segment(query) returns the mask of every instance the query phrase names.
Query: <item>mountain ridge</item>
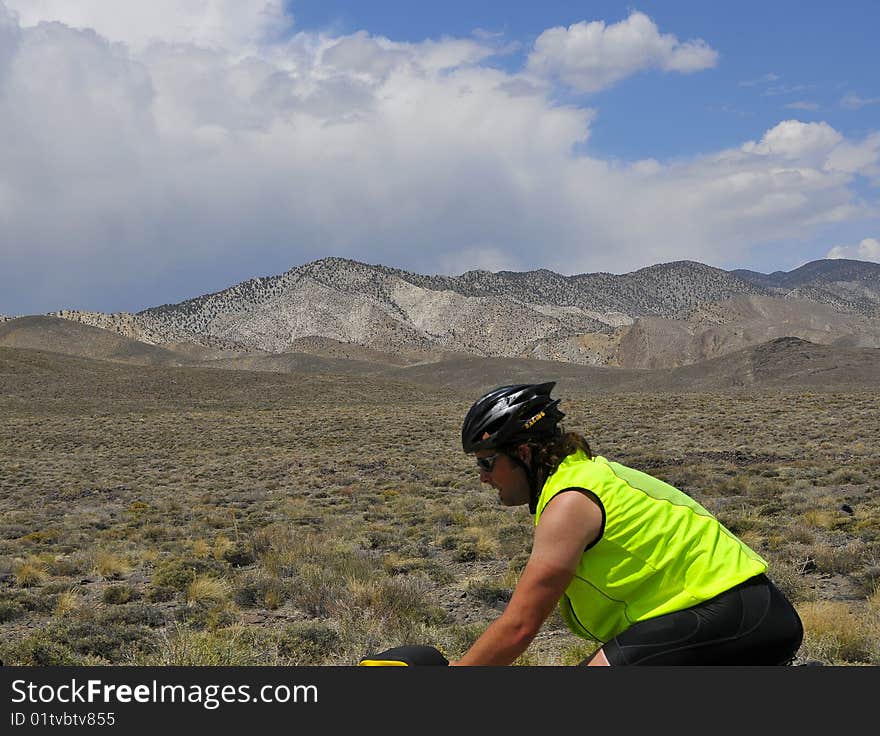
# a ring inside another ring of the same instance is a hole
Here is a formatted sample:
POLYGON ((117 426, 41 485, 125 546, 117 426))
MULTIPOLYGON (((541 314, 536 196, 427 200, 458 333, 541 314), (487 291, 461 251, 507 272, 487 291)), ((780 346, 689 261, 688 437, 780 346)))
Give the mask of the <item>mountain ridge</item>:
POLYGON ((777 337, 793 336, 819 343, 880 347, 880 264, 842 259, 813 261, 788 272, 765 274, 743 270, 728 271, 688 260, 654 264, 626 274, 586 273, 568 276, 545 269, 524 272, 472 270, 457 276, 427 275, 333 256, 303 264, 277 275, 246 280, 219 291, 131 313, 104 314, 63 310, 48 315, 107 329, 144 343, 155 345, 189 343, 221 351, 287 353, 302 339, 319 338, 387 353, 459 353, 487 357, 521 357, 617 367, 669 367, 693 363, 777 337))

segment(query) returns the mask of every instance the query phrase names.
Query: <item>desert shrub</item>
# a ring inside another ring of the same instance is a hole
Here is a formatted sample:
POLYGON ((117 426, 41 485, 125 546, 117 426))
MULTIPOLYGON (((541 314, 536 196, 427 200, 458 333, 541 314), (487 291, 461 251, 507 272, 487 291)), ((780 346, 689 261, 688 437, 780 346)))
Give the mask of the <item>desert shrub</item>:
POLYGON ((344 579, 335 571, 313 563, 305 563, 300 568, 297 576, 291 580, 290 588, 291 602, 294 606, 306 612, 309 616, 317 618, 324 618, 328 616, 331 608, 345 587, 344 579))
POLYGON ((222 552, 222 559, 234 567, 243 567, 252 564, 256 561, 256 556, 251 545, 243 543, 235 543, 222 552))
POLYGON ((88 568, 84 565, 80 557, 74 555, 72 556, 57 556, 47 563, 47 567, 50 574, 65 577, 70 577, 86 573, 88 568))
POLYGON ((224 571, 224 565, 218 561, 207 558, 189 557, 171 557, 161 562, 156 568, 151 581, 154 587, 165 587, 180 591, 184 590, 200 575, 212 574, 216 575, 224 571))
POLYGON ((128 658, 133 664, 151 666, 250 666, 275 664, 274 647, 266 633, 236 625, 207 631, 194 629, 184 624, 178 623, 160 632, 153 647, 147 651, 136 652, 128 658))
POLYGON ((279 578, 262 571, 248 571, 237 580, 233 589, 233 599, 236 604, 244 608, 264 607, 271 610, 279 607, 287 595, 284 584, 279 578))
POLYGON ((791 601, 795 603, 813 599, 816 595, 810 588, 807 581, 800 572, 797 564, 790 561, 770 559, 770 565, 767 575, 778 589, 791 601))
POLYGON ((384 557, 382 561, 382 567, 389 575, 396 575, 421 570, 429 570, 432 566, 431 561, 420 557, 408 557, 393 553, 384 557))
POLYGON ((461 540, 460 534, 443 534, 437 541, 438 546, 446 550, 452 550, 456 548, 461 540))
POLYGON ((0 623, 9 622, 21 617, 25 614, 25 609, 19 602, 11 600, 4 600, 0 599, 0 623))
POLYGON ((20 538, 21 542, 31 543, 36 545, 56 542, 61 538, 62 534, 60 530, 56 528, 47 528, 47 529, 35 531, 27 534, 20 538))
POLYGON ((145 540, 152 542, 164 541, 165 540, 177 538, 180 535, 175 531, 163 525, 153 524, 143 528, 142 535, 145 540))
POLYGON ((215 629, 231 625, 235 620, 235 613, 229 599, 232 589, 231 585, 225 580, 207 575, 200 575, 190 582, 186 591, 186 606, 178 610, 178 619, 185 622, 197 629, 215 629))
POLYGON ((135 603, 115 606, 102 611, 97 615, 96 620, 100 625, 114 625, 119 624, 145 626, 155 628, 165 624, 166 618, 161 609, 155 606, 135 603))
POLYGON ((165 585, 151 585, 146 592, 146 599, 152 603, 166 602, 174 600, 174 599, 180 591, 176 588, 165 585))
POLYGON ((373 527, 365 531, 368 549, 379 549, 394 550, 398 545, 397 535, 394 530, 387 528, 373 527))
POLYGON ((38 590, 25 589, 17 591, 10 591, 3 596, 0 600, 4 600, 18 604, 27 612, 36 613, 48 613, 52 611, 55 601, 53 596, 44 595, 38 590))
POLYGON ((285 627, 279 636, 278 649, 280 655, 293 661, 294 664, 306 666, 320 664, 322 660, 329 656, 338 645, 340 641, 340 637, 337 631, 325 622, 312 620, 308 621, 295 622, 285 627))
POLYGON ((191 549, 192 554, 197 558, 208 557, 212 552, 212 547, 205 539, 197 539, 192 542, 191 549))
POLYGON ((500 555, 501 548, 497 539, 487 532, 478 536, 476 540, 474 550, 478 559, 483 560, 489 560, 494 559, 500 555))
POLYGON ((487 579, 471 581, 467 584, 466 589, 468 596, 472 597, 492 607, 499 607, 503 608, 510 599, 512 595, 512 590, 507 586, 499 581, 488 578, 487 579))
POLYGON ((470 540, 466 540, 462 541, 458 541, 452 555, 453 560, 457 562, 473 562, 478 558, 478 554, 476 541, 470 540))
POLYGON ((54 627, 53 634, 61 641, 65 641, 73 652, 83 655, 92 655, 113 664, 120 661, 123 649, 149 645, 154 636, 152 629, 147 626, 109 619, 108 618, 76 620, 54 627))
POLYGON ((507 524, 502 526, 498 529, 497 536, 498 542, 503 545, 505 550, 514 551, 526 546, 532 539, 532 529, 518 524, 507 524))
POLYGON ((101 596, 103 602, 112 605, 124 604, 129 602, 136 596, 136 592, 130 585, 111 585, 104 589, 101 596))
POLYGON ((855 468, 848 468, 844 467, 836 470, 823 478, 819 479, 818 484, 823 485, 864 484, 870 482, 870 478, 860 470, 855 468))
POLYGON ((346 582, 347 592, 333 607, 334 613, 344 620, 358 619, 365 611, 374 622, 400 630, 404 629, 410 624, 437 623, 443 620, 445 613, 432 605, 427 595, 434 587, 429 577, 423 574, 410 574, 405 576, 379 577, 368 579, 359 579, 349 578, 346 582))
POLYGON ((236 614, 229 604, 225 603, 207 603, 183 607, 177 610, 176 620, 187 625, 194 630, 216 631, 230 626, 236 623, 236 614))
POLYGON ((59 640, 46 631, 40 631, 17 642, 0 646, 2 654, 2 660, 6 665, 47 667, 52 666, 73 666, 81 664, 81 660, 64 642, 59 640))
POLYGON ((850 543, 842 546, 835 546, 815 545, 812 550, 817 569, 822 572, 839 573, 843 574, 850 573, 862 566, 861 547, 858 543, 850 543))
POLYGON ((803 523, 809 527, 825 530, 832 530, 847 522, 840 512, 826 509, 820 509, 814 508, 804 511, 800 518, 803 523))
POLYGON ((866 567, 860 570, 853 575, 856 582, 868 598, 872 600, 877 599, 877 608, 880 608, 880 563, 873 559, 866 567))

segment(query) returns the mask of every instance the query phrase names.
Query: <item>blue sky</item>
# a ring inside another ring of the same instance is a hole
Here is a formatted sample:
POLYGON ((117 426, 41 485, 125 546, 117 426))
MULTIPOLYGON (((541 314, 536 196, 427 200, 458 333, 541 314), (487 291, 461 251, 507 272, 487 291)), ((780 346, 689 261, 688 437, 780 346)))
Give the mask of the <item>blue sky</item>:
POLYGON ((704 2, 685 0, 622 2, 338 2, 330 0, 0 0, 0 315, 39 313, 65 308, 118 313, 182 300, 330 255, 422 272, 459 274, 472 268, 622 273, 659 262, 688 259, 727 269, 789 270, 816 258, 843 257, 880 261, 880 85, 875 67, 880 2, 704 2))
POLYGON ((685 38, 702 38, 719 52, 718 66, 701 74, 674 76, 648 72, 633 76, 596 95, 559 94, 575 104, 600 106, 602 112, 593 129, 591 150, 598 154, 626 158, 690 156, 740 144, 745 137, 759 137, 782 118, 794 116, 803 121, 825 121, 846 135, 864 135, 880 126, 880 86, 876 69, 880 4, 867 0, 844 0, 830 8, 828 3, 783 0, 708 2, 704 0, 657 0, 642 3, 549 1, 537 3, 511 3, 502 1, 422 3, 414 14, 413 3, 402 0, 359 2, 308 0, 290 3, 299 28, 343 35, 365 30, 397 40, 414 42, 446 36, 466 37, 481 29, 522 45, 518 52, 497 57, 492 63, 513 70, 519 67, 535 39, 547 28, 600 19, 609 25, 624 20, 634 8, 648 14, 661 30, 685 38), (849 96, 875 102, 855 108, 841 103, 849 96))

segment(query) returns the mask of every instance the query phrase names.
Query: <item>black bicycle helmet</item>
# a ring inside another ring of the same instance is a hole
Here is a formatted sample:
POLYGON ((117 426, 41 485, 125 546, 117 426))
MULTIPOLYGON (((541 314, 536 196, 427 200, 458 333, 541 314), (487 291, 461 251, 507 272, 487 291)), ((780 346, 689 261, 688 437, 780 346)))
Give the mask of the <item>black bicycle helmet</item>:
POLYGON ((462 429, 462 445, 465 453, 472 453, 481 450, 501 449, 529 441, 548 438, 559 434, 558 422, 566 415, 557 408, 561 400, 550 398, 550 392, 555 385, 555 381, 538 384, 518 384, 499 387, 489 392, 476 401, 466 415, 462 429))

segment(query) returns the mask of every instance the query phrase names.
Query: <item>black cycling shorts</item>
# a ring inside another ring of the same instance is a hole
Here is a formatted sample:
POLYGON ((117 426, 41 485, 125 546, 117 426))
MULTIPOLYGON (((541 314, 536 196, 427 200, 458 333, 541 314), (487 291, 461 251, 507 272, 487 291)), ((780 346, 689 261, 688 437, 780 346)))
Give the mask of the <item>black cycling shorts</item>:
MULTIPOLYGON (((664 666, 695 665, 747 666, 788 664, 795 656, 803 640, 803 626, 796 610, 767 577, 762 573, 709 600, 693 607, 636 623, 603 646, 602 650, 612 666, 639 665, 660 665, 664 666)), ((581 663, 587 664, 592 657, 581 663)))

